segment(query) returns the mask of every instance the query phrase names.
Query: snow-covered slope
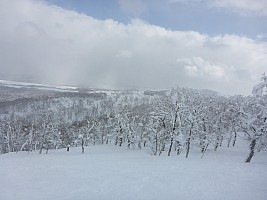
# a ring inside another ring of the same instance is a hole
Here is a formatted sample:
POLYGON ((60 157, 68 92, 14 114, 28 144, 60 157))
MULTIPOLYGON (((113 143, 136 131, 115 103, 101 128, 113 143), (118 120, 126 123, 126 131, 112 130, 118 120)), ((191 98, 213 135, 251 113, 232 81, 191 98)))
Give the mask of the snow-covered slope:
POLYGON ((107 200, 164 200, 178 200, 176 199, 187 200, 265 200, 267 196, 267 158, 266 153, 258 153, 251 164, 245 164, 244 159, 247 153, 248 149, 239 147, 239 149, 226 148, 217 152, 209 151, 201 160, 199 152, 192 152, 191 157, 185 160, 184 155, 168 157, 166 155, 158 156, 152 156, 148 153, 148 149, 138 150, 129 150, 125 147, 119 147, 112 145, 103 145, 99 146, 92 146, 86 147, 85 154, 81 154, 80 148, 72 148, 69 153, 64 149, 51 151, 47 154, 40 155, 36 152, 31 152, 29 155, 25 152, 13 153, 5 154, 0 156, 0 200, 7 200, 107 200))
POLYGON ((17 88, 31 88, 45 90, 49 90, 63 92, 78 92, 77 89, 78 89, 77 87, 67 86, 58 86, 50 85, 40 84, 32 83, 18 82, 14 81, 0 80, 0 85, 8 87, 17 88))
MULTIPOLYGON (((104 93, 108 95, 124 92, 127 92, 127 90, 116 90, 106 89, 86 88, 81 88, 74 86, 51 85, 34 83, 21 82, 5 80, 0 80, 0 86, 3 86, 11 88, 22 89, 37 89, 41 91, 61 92, 72 92, 77 93, 77 92, 90 94, 95 93, 93 94, 102 93, 100 94, 104 93)), ((132 92, 137 93, 135 94, 142 93, 144 91, 130 90, 132 92)), ((1 92, 1 88, 0 89, 0 93, 1 92)))

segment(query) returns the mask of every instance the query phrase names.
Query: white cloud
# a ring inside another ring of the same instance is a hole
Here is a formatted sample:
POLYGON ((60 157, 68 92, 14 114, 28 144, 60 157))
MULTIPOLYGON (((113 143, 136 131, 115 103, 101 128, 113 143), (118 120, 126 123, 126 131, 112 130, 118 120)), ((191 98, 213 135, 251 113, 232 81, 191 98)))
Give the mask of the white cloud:
POLYGON ((117 57, 122 58, 131 58, 133 55, 131 51, 127 50, 120 50, 117 55, 117 57))
POLYGON ((224 79, 222 78, 226 79, 225 74, 226 76, 225 72, 224 67, 220 66, 205 60, 203 58, 199 57, 195 57, 191 58, 185 58, 183 59, 179 58, 178 57, 177 62, 183 64, 185 69, 186 69, 188 75, 191 76, 202 76, 206 77, 209 76, 210 78, 219 79, 217 78, 224 79))
POLYGON ((209 6, 214 7, 226 9, 229 9, 233 11, 242 15, 253 14, 266 16, 267 14, 267 1, 265 0, 169 0, 170 3, 191 3, 195 4, 200 3, 205 3, 209 6))
POLYGON ((180 86, 211 89, 226 93, 238 93, 249 94, 255 82, 255 77, 260 77, 267 67, 267 43, 233 35, 220 35, 213 37, 190 31, 170 31, 158 26, 154 26, 139 20, 134 20, 127 25, 111 20, 98 20, 88 16, 47 4, 37 0, 0 0, 0 72, 7 74, 20 74, 37 77, 41 82, 61 84, 78 84, 91 87, 126 88, 151 88, 156 89, 169 88, 179 84, 180 86))
POLYGON ((233 9, 233 10, 242 14, 255 13, 253 14, 267 15, 267 1, 265 0, 210 0, 211 5, 212 5, 216 7, 228 8, 233 9))
POLYGON ((259 33, 261 34, 257 34, 257 36, 256 36, 258 40, 266 40, 267 38, 267 34, 263 33, 259 33))

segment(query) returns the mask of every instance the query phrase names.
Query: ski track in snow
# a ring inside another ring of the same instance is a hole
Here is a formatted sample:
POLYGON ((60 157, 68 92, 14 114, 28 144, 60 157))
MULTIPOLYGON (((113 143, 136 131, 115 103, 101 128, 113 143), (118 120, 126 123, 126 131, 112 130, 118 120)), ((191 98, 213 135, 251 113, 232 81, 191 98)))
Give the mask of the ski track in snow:
POLYGON ((122 199, 133 200, 160 200, 164 199, 173 200, 181 199, 196 200, 265 200, 267 197, 267 157, 266 152, 257 153, 250 164, 243 163, 248 150, 244 148, 235 149, 237 148, 219 149, 218 152, 208 151, 205 156, 201 159, 201 153, 193 151, 188 159, 184 158, 184 155, 167 157, 166 155, 158 156, 151 156, 146 150, 129 150, 125 147, 119 147, 112 145, 101 145, 97 146, 90 146, 85 148, 85 154, 81 154, 81 148, 71 148, 69 153, 64 149, 56 150, 52 150, 47 154, 43 154, 39 155, 38 152, 31 152, 28 156, 27 152, 12 153, 0 155, 0 200, 73 200, 118 200, 122 199))

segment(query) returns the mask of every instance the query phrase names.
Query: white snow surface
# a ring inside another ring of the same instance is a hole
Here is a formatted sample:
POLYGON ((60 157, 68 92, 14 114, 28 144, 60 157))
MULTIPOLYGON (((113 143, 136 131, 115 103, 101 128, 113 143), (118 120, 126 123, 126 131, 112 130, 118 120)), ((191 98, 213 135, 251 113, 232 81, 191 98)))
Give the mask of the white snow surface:
POLYGON ((79 92, 75 90, 79 89, 77 87, 69 86, 61 86, 49 85, 33 83, 19 82, 16 81, 0 80, 0 85, 7 86, 5 87, 22 88, 32 88, 45 90, 49 90, 63 92, 79 92))
POLYGON ((69 152, 64 149, 50 151, 46 154, 39 155, 37 151, 29 154, 25 152, 12 153, 0 155, 0 200, 7 200, 125 200, 201 200, 267 200, 267 157, 266 152, 257 153, 250 164, 243 163, 248 152, 247 148, 240 147, 219 149, 218 152, 208 151, 205 156, 201 159, 201 154, 197 151, 190 154, 188 159, 184 158, 184 155, 167 157, 166 155, 158 156, 153 156, 148 153, 148 149, 128 149, 125 147, 120 147, 109 144, 109 145, 90 146, 85 148, 85 154, 82 154, 80 148, 71 148, 69 152))

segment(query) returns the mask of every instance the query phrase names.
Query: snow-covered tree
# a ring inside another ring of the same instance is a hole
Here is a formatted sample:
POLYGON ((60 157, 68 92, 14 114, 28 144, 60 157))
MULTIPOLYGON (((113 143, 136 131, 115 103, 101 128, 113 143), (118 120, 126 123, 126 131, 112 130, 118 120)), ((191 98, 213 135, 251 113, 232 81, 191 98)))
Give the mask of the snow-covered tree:
POLYGON ((243 108, 245 115, 245 123, 243 123, 243 131, 244 131, 246 135, 246 139, 249 141, 250 145, 250 151, 248 156, 247 157, 245 162, 250 162, 255 153, 255 149, 261 150, 266 144, 265 145, 267 134, 267 96, 265 92, 266 92, 267 84, 267 76, 264 74, 262 78, 262 81, 254 87, 252 93, 253 93, 253 97, 247 97, 245 102, 243 108))

